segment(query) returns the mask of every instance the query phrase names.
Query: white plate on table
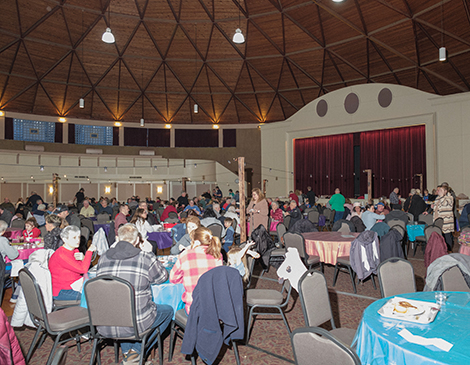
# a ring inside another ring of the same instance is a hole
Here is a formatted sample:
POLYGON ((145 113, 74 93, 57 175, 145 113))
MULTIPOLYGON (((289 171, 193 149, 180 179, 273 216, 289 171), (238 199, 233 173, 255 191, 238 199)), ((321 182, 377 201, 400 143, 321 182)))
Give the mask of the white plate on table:
POLYGON ((432 302, 426 302, 398 297, 394 297, 387 301, 378 311, 379 314, 384 317, 425 324, 433 322, 440 309, 440 305, 432 302))

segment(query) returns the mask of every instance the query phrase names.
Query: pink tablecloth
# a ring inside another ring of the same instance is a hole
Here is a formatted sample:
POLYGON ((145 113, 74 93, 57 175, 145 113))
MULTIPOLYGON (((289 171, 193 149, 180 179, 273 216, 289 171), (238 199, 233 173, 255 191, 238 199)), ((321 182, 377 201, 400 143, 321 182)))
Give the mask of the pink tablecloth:
MULTIPOLYGON (((23 249, 18 249, 19 255, 16 259, 27 260, 31 254, 35 251, 42 249, 44 248, 42 247, 35 247, 37 248, 23 249)), ((7 256, 5 259, 5 263, 7 263, 11 262, 11 261, 7 256)))
POLYGON ((321 261, 325 263, 335 265, 338 256, 349 256, 349 254, 351 243, 360 233, 324 232, 309 232, 301 234, 305 237, 306 254, 319 256, 321 261))
POLYGON ((459 253, 463 254, 468 255, 470 256, 470 246, 462 245, 460 245, 459 253))

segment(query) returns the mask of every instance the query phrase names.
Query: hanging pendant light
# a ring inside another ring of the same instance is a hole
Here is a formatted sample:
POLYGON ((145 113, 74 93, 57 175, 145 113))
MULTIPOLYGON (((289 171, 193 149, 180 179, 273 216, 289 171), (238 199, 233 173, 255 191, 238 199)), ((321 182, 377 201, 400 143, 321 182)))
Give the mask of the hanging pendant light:
POLYGON ((80 98, 79 101, 79 108, 83 109, 85 106, 85 100, 82 98, 80 98))
POLYGON ((141 118, 140 121, 140 125, 142 128, 145 124, 144 118, 141 118))
POLYGON ((243 44, 245 42, 245 38, 240 28, 237 28, 233 37, 233 42, 237 44, 243 44))
POLYGON ((103 33, 102 37, 102 41, 106 43, 111 44, 115 42, 115 38, 111 30, 112 29, 108 27, 104 33, 103 33))
POLYGON ((236 44, 242 44, 245 42, 245 38, 240 27, 241 8, 240 2, 238 3, 239 11, 239 21, 238 28, 237 28, 233 37, 233 42, 236 44))
POLYGON ((197 114, 198 112, 198 104, 194 104, 194 113, 197 114))
MULTIPOLYGON (((115 42, 115 38, 112 32, 110 27, 107 27, 105 32, 103 33, 102 37, 102 41, 106 43, 111 44, 115 42)), ((110 26, 110 6, 109 4, 108 11, 108 23, 110 26)))

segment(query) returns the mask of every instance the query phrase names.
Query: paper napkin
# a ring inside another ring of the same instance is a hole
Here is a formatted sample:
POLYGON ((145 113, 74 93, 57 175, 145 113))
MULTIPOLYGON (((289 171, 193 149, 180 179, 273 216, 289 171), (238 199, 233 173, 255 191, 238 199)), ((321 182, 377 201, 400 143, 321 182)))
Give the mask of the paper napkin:
POLYGON ((438 338, 424 338, 424 337, 411 334, 407 329, 402 329, 398 334, 402 337, 409 342, 426 346, 433 345, 444 351, 448 352, 453 346, 454 345, 442 339, 438 338))

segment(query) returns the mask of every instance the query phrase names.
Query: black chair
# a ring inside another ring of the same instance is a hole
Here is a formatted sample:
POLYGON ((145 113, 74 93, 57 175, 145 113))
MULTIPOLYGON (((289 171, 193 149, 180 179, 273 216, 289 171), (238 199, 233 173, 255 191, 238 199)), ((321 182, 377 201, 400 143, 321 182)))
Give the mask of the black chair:
POLYGON ((40 334, 45 331, 52 336, 55 336, 55 340, 46 364, 50 365, 54 353, 58 345, 69 341, 75 339, 77 342, 78 351, 80 351, 80 334, 61 340, 62 336, 66 335, 83 328, 87 328, 90 326, 88 314, 86 309, 79 306, 75 306, 47 313, 42 292, 35 278, 27 268, 22 268, 19 273, 19 279, 21 283, 31 319, 38 328, 31 344, 25 360, 28 363, 36 346, 37 341, 40 334))
POLYGON ((99 365, 101 363, 100 356, 101 347, 98 347, 98 343, 102 343, 107 338, 114 339, 116 362, 118 362, 117 340, 134 341, 142 343, 142 350, 139 364, 142 365, 146 352, 146 345, 151 344, 157 337, 160 364, 163 364, 163 348, 159 328, 150 328, 143 332, 139 332, 136 318, 135 299, 135 292, 133 286, 127 281, 121 278, 109 275, 102 275, 86 282, 84 288, 88 309, 88 313, 93 341, 93 347, 90 361, 90 365, 94 363, 96 353, 99 365), (96 330, 96 326, 110 326, 127 327, 132 329, 133 335, 126 337, 107 337, 102 335, 96 330))

